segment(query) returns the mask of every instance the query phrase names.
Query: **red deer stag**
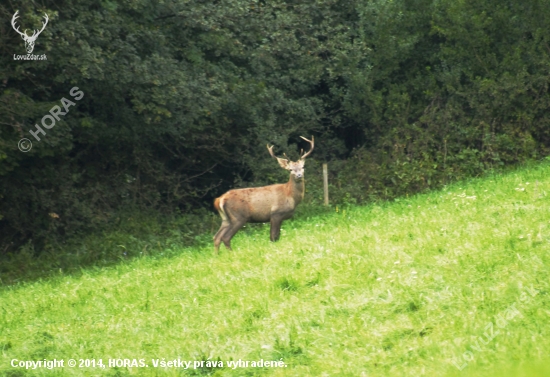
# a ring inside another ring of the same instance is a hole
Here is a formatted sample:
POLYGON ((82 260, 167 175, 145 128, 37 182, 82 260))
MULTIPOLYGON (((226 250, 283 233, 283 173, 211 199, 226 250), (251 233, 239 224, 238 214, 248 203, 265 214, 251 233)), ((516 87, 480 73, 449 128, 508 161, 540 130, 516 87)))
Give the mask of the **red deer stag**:
POLYGON ((303 199, 305 190, 304 181, 304 169, 305 159, 312 151, 314 147, 314 138, 309 140, 301 136, 301 138, 309 142, 311 146, 310 150, 304 154, 302 150, 300 159, 296 162, 276 157, 273 153, 273 146, 267 148, 271 156, 276 159, 281 167, 290 171, 290 177, 288 182, 284 184, 276 184, 262 187, 238 189, 231 190, 214 200, 214 206, 222 218, 222 225, 214 237, 214 244, 217 255, 222 240, 227 249, 231 250, 230 241, 237 231, 247 223, 264 223, 269 221, 271 226, 270 237, 272 242, 279 240, 282 221, 292 217, 296 207, 303 199))

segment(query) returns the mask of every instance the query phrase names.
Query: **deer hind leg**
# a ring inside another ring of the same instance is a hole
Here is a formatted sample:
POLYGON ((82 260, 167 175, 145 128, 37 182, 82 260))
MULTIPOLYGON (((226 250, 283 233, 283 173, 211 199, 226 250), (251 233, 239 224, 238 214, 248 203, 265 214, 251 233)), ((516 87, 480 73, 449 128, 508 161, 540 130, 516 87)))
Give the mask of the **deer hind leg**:
POLYGON ((224 220, 223 220, 220 228, 214 237, 214 244, 216 253, 219 254, 219 246, 222 241, 223 236, 230 227, 231 225, 230 221, 226 219, 224 220))
POLYGON ((230 243, 232 238, 236 233, 237 231, 243 227, 246 223, 246 221, 242 221, 234 220, 236 221, 231 221, 231 224, 223 234, 221 237, 221 239, 225 245, 227 249, 232 250, 231 247, 230 243))
POLYGON ((231 222, 225 210, 224 205, 224 201, 225 201, 223 197, 215 199, 214 206, 217 210, 219 214, 222 219, 222 223, 218 231, 214 237, 214 242, 215 250, 216 254, 219 254, 219 246, 221 242, 224 235, 231 226, 231 222))
POLYGON ((273 243, 274 242, 278 240, 280 236, 280 231, 283 219, 280 217, 276 216, 272 216, 270 223, 271 226, 270 231, 270 239, 273 243))

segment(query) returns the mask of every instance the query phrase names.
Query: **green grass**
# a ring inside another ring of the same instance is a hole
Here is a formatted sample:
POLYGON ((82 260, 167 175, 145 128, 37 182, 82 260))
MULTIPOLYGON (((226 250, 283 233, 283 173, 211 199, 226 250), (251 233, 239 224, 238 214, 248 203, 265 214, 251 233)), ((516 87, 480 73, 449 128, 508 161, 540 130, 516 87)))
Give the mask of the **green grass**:
POLYGON ((549 370, 530 365, 547 357, 550 349, 550 165, 544 164, 507 174, 456 184, 440 191, 377 205, 340 209, 330 214, 298 218, 284 223, 280 242, 270 244, 267 225, 239 232, 233 240, 233 252, 222 251, 216 258, 211 247, 182 249, 173 256, 149 255, 102 268, 85 268, 77 274, 63 274, 0 288, 0 376, 125 376, 129 375, 150 376, 436 376, 505 375, 542 375, 549 370), (144 359, 149 368, 74 368, 25 370, 9 366, 12 359, 37 360, 46 359, 78 359, 144 359), (152 359, 221 360, 225 368, 154 368, 152 359), (281 360, 287 367, 228 368, 227 360, 281 360), (497 335, 487 341, 490 331, 497 335))

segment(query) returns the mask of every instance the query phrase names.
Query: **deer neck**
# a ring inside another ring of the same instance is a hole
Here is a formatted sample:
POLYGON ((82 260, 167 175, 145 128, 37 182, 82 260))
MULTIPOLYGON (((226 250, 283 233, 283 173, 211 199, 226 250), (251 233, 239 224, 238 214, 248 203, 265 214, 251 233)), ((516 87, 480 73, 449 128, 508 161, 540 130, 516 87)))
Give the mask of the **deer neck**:
POLYGON ((291 174, 288 182, 287 185, 288 194, 293 197, 295 203, 298 204, 301 202, 304 197, 305 189, 305 185, 303 177, 300 181, 296 180, 295 176, 291 174))

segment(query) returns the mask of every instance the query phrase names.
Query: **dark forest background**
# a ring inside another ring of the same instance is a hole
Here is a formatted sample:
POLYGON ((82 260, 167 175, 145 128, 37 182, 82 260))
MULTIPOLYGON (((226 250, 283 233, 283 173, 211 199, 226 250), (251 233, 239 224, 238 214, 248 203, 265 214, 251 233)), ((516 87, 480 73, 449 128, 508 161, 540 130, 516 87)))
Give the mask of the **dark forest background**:
POLYGON ((197 1, 22 0, 1 2, 0 9, 0 257, 24 249, 53 252, 64 242, 118 227, 137 214, 179 219, 179 236, 191 240, 196 232, 213 230, 211 222, 195 220, 212 213, 212 199, 231 188, 285 182, 289 177, 267 153, 266 143, 275 144, 275 152, 296 158, 300 149, 308 146, 298 137, 315 135, 316 147, 306 164, 307 205, 321 205, 321 163, 329 162, 332 203, 341 205, 383 200, 432 188, 550 154, 550 84, 550 2, 541 0, 395 0, 257 1, 253 0, 197 1), (28 134, 53 107, 76 85, 85 95, 38 143, 28 134), (20 29, 40 29, 45 12, 50 22, 37 40, 33 54, 47 54, 47 61, 14 61, 13 54, 25 54, 24 41, 11 27, 11 18, 18 9, 20 29), (17 148, 19 139, 26 137, 33 141, 33 149, 25 154, 17 148))

